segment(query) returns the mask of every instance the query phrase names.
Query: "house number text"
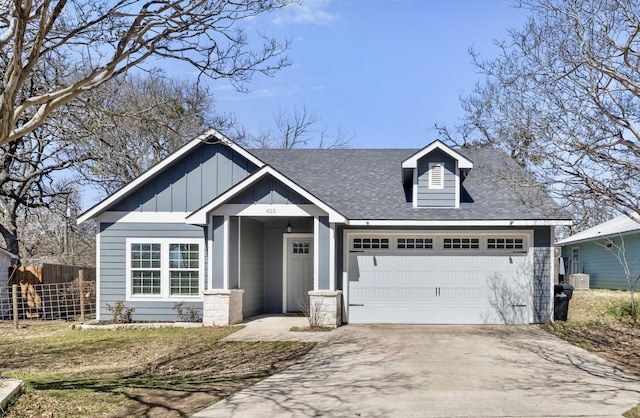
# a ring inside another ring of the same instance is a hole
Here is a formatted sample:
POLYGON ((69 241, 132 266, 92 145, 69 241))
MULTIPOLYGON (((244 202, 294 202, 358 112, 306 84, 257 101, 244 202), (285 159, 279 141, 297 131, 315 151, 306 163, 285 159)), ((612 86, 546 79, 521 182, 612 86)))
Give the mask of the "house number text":
POLYGON ((276 214, 276 209, 274 208, 268 208, 267 210, 266 208, 266 213, 269 214, 276 214))

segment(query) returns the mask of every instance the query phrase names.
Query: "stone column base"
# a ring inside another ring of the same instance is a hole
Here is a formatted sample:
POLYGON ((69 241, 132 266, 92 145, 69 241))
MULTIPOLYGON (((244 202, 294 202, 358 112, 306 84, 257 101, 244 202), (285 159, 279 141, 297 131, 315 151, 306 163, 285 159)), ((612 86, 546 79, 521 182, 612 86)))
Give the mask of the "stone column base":
POLYGON ((342 324, 342 291, 317 290, 309 292, 309 314, 310 316, 309 321, 311 326, 327 327, 336 328, 342 324))
POLYGON ((211 289, 203 291, 203 319, 202 321, 204 326, 227 326, 243 322, 242 306, 244 289, 211 289))

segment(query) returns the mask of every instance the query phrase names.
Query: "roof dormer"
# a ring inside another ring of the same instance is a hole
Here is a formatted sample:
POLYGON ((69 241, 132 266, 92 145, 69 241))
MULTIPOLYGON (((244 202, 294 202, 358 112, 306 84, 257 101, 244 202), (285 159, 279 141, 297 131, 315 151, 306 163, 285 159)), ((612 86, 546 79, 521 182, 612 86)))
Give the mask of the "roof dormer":
POLYGON ((402 162, 402 177, 404 183, 412 186, 412 202, 414 207, 439 208, 456 208, 460 206, 460 195, 461 183, 473 166, 472 162, 437 139, 430 144, 402 162))

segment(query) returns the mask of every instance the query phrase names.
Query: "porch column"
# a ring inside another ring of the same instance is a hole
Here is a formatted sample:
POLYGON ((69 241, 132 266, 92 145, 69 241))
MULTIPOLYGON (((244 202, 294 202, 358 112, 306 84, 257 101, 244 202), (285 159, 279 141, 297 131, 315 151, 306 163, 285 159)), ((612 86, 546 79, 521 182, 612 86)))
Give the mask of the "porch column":
POLYGON ((330 283, 331 261, 331 230, 328 216, 314 216, 314 223, 314 290, 329 290, 331 287, 330 283))
POLYGON ((203 319, 202 321, 204 326, 227 326, 237 324, 243 322, 243 314, 242 306, 244 289, 213 289, 203 291, 203 319))
POLYGON ((342 291, 319 290, 309 291, 309 322, 312 327, 325 327, 336 328, 342 324, 342 291))

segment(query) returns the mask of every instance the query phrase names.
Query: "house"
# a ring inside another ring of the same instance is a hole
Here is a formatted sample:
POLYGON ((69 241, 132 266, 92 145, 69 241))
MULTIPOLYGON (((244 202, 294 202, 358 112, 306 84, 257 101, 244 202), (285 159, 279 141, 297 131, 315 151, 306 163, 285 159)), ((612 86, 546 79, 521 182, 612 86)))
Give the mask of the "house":
POLYGON ((14 254, 7 250, 0 248, 0 294, 2 294, 2 290, 6 287, 9 280, 9 276, 11 268, 14 264, 14 261, 18 259, 18 256, 14 254))
POLYGON ((552 308, 554 226, 571 224, 570 217, 536 186, 528 186, 527 175, 503 152, 491 149, 453 149, 438 140, 419 150, 395 149, 245 149, 214 130, 196 138, 117 192, 82 214, 78 222, 94 219, 97 223, 97 274, 99 317, 110 317, 106 306, 122 300, 126 306, 135 308, 134 321, 177 320, 173 305, 180 301, 201 311, 204 324, 227 325, 258 314, 306 311, 326 325, 336 326, 342 323, 537 323, 550 321, 552 308))
POLYGON ((623 262, 627 264, 631 277, 636 278, 640 275, 640 217, 636 214, 623 215, 558 241, 556 244, 561 247, 561 254, 564 266, 566 281, 579 287, 580 283, 574 282, 576 278, 587 281, 585 287, 607 289, 629 290, 628 280, 623 268, 623 262), (625 255, 618 259, 617 255, 625 255), (625 250, 620 254, 620 249, 625 250))

